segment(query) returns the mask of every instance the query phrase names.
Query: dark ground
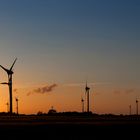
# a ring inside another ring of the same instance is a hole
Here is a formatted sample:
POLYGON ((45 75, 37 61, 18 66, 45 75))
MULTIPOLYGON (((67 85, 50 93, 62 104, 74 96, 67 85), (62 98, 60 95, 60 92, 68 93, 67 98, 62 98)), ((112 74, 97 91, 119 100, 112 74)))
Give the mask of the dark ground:
POLYGON ((13 117, 7 116, 0 116, 0 134, 1 138, 6 139, 30 139, 58 139, 63 140, 61 139, 70 140, 75 140, 86 139, 84 140, 93 139, 124 139, 128 138, 133 139, 139 137, 140 129, 140 117, 101 117, 97 117, 89 116, 91 117, 83 116, 11 116, 13 117))

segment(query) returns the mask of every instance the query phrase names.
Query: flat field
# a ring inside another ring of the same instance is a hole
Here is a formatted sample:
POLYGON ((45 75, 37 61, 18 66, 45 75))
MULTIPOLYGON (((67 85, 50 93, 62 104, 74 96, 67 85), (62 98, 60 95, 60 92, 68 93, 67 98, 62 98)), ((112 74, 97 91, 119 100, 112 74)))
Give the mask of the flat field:
POLYGON ((140 117, 138 116, 56 116, 46 116, 26 115, 20 116, 0 116, 0 133, 1 137, 15 139, 29 139, 27 138, 36 139, 63 139, 70 140, 91 139, 98 138, 107 139, 113 139, 118 138, 116 139, 127 138, 134 138, 132 139, 139 137, 140 127, 140 117))

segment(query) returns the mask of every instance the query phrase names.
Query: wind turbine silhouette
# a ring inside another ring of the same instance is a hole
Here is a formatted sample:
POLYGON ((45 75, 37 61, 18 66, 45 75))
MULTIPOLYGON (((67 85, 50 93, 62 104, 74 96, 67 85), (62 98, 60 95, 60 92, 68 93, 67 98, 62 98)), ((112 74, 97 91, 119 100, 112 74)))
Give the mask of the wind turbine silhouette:
POLYGON ((9 91, 10 105, 10 113, 11 115, 13 111, 12 104, 12 74, 14 73, 12 69, 13 69, 13 67, 17 59, 18 58, 16 58, 13 63, 10 69, 7 69, 1 65, 0 66, 3 70, 7 72, 8 76, 8 83, 5 82, 0 84, 5 84, 9 86, 9 91))
POLYGON ((87 94, 87 111, 89 114, 89 91, 90 89, 87 85, 87 81, 86 81, 85 94, 87 94))
POLYGON ((138 102, 139 102, 137 98, 136 100, 136 115, 138 115, 138 102))
POLYGON ((17 105, 16 110, 17 108, 17 116, 18 114, 18 101, 19 101, 18 97, 15 97, 15 98, 17 105))
POLYGON ((82 113, 84 113, 84 101, 83 97, 81 97, 82 109, 82 113))

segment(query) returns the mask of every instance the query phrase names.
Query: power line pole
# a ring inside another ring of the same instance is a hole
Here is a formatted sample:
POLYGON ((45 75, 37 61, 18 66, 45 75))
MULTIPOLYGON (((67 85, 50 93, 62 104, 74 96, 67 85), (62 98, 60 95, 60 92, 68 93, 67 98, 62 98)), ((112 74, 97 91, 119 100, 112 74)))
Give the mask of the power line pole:
POLYGON ((129 115, 131 115, 131 105, 129 105, 129 115))
POLYGON ((9 111, 9 103, 8 102, 6 103, 7 107, 7 114, 9 111))

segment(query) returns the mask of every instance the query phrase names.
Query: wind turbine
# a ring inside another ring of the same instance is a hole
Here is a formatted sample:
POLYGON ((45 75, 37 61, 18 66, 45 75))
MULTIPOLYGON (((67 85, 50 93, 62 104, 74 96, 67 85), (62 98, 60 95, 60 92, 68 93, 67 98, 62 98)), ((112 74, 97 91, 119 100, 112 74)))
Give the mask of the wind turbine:
POLYGON ((10 105, 10 113, 11 115, 13 111, 12 104, 12 76, 14 72, 12 71, 14 70, 12 70, 15 63, 17 59, 18 58, 16 58, 13 63, 10 69, 7 69, 1 65, 0 66, 6 73, 7 71, 8 79, 8 83, 5 82, 0 84, 7 84, 9 87, 9 91, 10 105))
POLYGON ((84 100, 82 96, 81 100, 82 106, 82 111, 84 114, 84 100))
POLYGON ((17 96, 15 99, 17 104, 17 108, 16 106, 17 112, 17 116, 18 114, 18 102, 19 100, 17 96))
POLYGON ((89 114, 89 92, 90 88, 87 86, 87 82, 86 81, 85 94, 87 94, 87 111, 89 114))
POLYGON ((138 100, 136 98, 136 115, 138 115, 138 100))

